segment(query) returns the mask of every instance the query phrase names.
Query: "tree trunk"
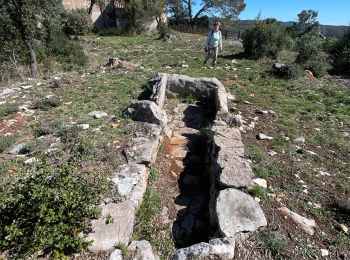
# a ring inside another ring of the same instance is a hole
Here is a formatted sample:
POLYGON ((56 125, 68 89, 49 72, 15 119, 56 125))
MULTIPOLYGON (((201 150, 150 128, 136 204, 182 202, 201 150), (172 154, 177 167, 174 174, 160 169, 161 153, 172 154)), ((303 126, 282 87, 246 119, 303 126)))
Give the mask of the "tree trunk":
POLYGON ((11 2, 15 8, 14 13, 11 13, 12 18, 15 22, 17 24, 17 28, 19 31, 22 39, 27 49, 29 56, 31 77, 36 78, 38 75, 36 56, 29 30, 27 26, 24 21, 24 19, 22 7, 22 1, 20 0, 11 0, 11 2))

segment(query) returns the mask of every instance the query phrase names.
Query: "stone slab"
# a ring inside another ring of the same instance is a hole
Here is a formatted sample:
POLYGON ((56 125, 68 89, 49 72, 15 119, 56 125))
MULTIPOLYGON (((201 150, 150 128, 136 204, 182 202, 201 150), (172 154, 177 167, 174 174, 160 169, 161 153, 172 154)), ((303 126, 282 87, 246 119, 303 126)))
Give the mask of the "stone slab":
POLYGON ((223 236, 230 237, 234 237, 237 233, 242 232, 251 232, 255 231, 260 227, 267 225, 267 221, 263 212, 261 208, 257 202, 249 195, 241 191, 236 189, 228 188, 219 192, 216 202, 216 213, 218 228, 220 232, 223 236))
POLYGON ((128 244, 133 232, 134 219, 135 211, 135 204, 130 201, 124 201, 126 202, 103 204, 98 206, 101 210, 101 216, 97 219, 91 221, 92 228, 92 232, 88 234, 87 239, 89 241, 93 240, 93 242, 88 249, 93 252, 113 250, 118 243, 128 244))
POLYGON ((136 163, 137 164, 144 164, 148 165, 154 162, 155 162, 158 148, 159 144, 159 139, 151 139, 144 137, 138 137, 132 139, 124 150, 125 155, 128 162, 130 164, 136 163))

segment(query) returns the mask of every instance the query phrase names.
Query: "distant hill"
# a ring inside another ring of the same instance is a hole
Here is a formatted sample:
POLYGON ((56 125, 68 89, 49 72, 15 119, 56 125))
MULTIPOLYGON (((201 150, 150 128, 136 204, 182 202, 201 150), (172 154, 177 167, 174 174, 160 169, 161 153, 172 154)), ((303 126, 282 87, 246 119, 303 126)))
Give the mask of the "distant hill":
MULTIPOLYGON (((326 25, 321 25, 320 28, 321 33, 328 38, 329 37, 339 37, 343 35, 350 26, 346 26, 326 25)), ((255 23, 255 20, 240 20, 239 23, 239 30, 244 31, 245 29, 253 27, 255 23)), ((288 27, 293 26, 295 22, 291 21, 286 21, 288 22, 282 22, 284 26, 288 27)))

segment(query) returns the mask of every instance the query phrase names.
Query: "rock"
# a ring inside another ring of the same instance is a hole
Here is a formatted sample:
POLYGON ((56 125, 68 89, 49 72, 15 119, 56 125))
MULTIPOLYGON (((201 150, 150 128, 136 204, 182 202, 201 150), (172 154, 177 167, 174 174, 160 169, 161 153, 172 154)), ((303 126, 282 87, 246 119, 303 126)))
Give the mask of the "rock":
POLYGON ((93 111, 88 114, 88 115, 97 119, 99 119, 108 115, 106 112, 100 111, 93 111))
POLYGON ((281 63, 274 63, 273 65, 273 69, 275 69, 279 70, 283 69, 287 67, 285 64, 281 63))
POLYGON ((186 64, 182 64, 181 67, 184 68, 188 68, 190 66, 186 64))
POLYGON ((349 229, 348 228, 345 224, 340 224, 340 226, 341 230, 347 234, 348 234, 349 229))
POLYGON ((219 238, 210 240, 208 244, 203 242, 193 245, 189 247, 176 250, 176 251, 173 257, 174 260, 200 259, 233 259, 235 250, 235 238, 228 238, 219 238))
POLYGON ((120 166, 115 174, 113 174, 112 180, 116 186, 118 194, 126 200, 129 200, 135 203, 136 207, 140 205, 147 186, 147 180, 148 176, 147 171, 145 165, 141 164, 125 164, 120 166))
POLYGON ((267 114, 270 113, 266 110, 262 110, 258 109, 254 112, 257 114, 267 114))
POLYGON ((129 164, 133 163, 144 164, 142 163, 149 165, 149 164, 154 162, 156 158, 159 144, 159 139, 152 139, 144 137, 138 137, 132 139, 124 150, 125 155, 129 164))
POLYGON ((259 178, 255 178, 257 179, 253 179, 253 182, 258 185, 266 189, 267 189, 267 181, 265 179, 259 178))
POLYGON ((162 127, 156 124, 153 124, 145 122, 137 122, 137 120, 133 126, 133 133, 134 133, 136 137, 146 137, 152 139, 158 139, 160 136, 162 131, 162 127))
POLYGON ((295 139, 294 142, 299 143, 305 143, 305 138, 303 137, 299 137, 295 139))
POLYGON ((26 143, 22 143, 15 145, 9 152, 9 154, 14 155, 19 155, 19 154, 21 151, 26 145, 26 143))
POLYGON ((133 101, 123 112, 123 117, 130 117, 132 120, 146 122, 155 124, 160 125, 166 125, 167 123, 167 117, 165 111, 160 108, 157 104, 151 101, 145 100, 136 100, 138 101, 133 101))
POLYGON ((321 249, 321 256, 324 257, 329 255, 329 251, 325 249, 321 249))
POLYGON ((91 221, 92 232, 88 234, 86 240, 89 241, 93 240, 93 242, 88 248, 91 252, 106 251, 114 249, 117 244, 120 243, 128 244, 129 241, 132 235, 134 222, 135 208, 135 204, 130 201, 125 201, 125 202, 102 204, 98 207, 101 209, 101 216, 97 219, 91 221))
POLYGON ((273 137, 271 137, 261 133, 260 132, 257 136, 257 139, 260 140, 273 140, 273 137))
POLYGON ((166 39, 170 41, 176 41, 177 39, 176 35, 172 34, 165 34, 164 38, 165 36, 165 40, 166 39))
POLYGON ((88 128, 90 127, 89 124, 81 124, 77 126, 81 128, 84 130, 90 129, 88 128))
POLYGON ((234 95, 230 92, 227 92, 227 99, 231 102, 235 101, 236 99, 234 95))
POLYGON ((241 118, 241 116, 239 115, 232 115, 231 113, 222 111, 218 111, 216 115, 215 121, 224 121, 227 125, 232 126, 236 126, 238 127, 242 125, 241 118))
POLYGON ((239 190, 231 188, 219 191, 216 203, 216 213, 218 228, 220 232, 223 236, 230 237, 234 237, 237 233, 250 231, 251 232, 256 231, 260 227, 267 225, 267 221, 263 212, 258 203, 249 195, 239 190))
POLYGON ((3 89, 0 93, 0 99, 3 99, 9 96, 10 96, 20 90, 20 88, 15 87, 13 88, 7 88, 3 89))
POLYGON ((273 151, 269 151, 268 154, 270 156, 274 156, 278 154, 277 152, 273 151))
POLYGON ((149 85, 152 86, 152 94, 150 98, 150 100, 154 101, 160 108, 162 108, 164 104, 165 100, 165 96, 167 84, 167 74, 163 73, 160 73, 155 77, 149 80, 149 85))
POLYGON ((122 251, 119 249, 115 249, 111 254, 109 258, 109 260, 123 260, 122 251))
POLYGON ((132 241, 131 243, 128 247, 128 251, 132 251, 133 253, 133 258, 131 259, 138 260, 155 260, 159 259, 159 257, 154 255, 151 244, 147 241, 146 240, 142 240, 140 241, 132 241))
POLYGON ((283 207, 278 209, 282 214, 289 217, 303 230, 308 234, 311 235, 315 234, 314 233, 314 229, 316 226, 316 222, 312 219, 308 219, 296 213, 291 211, 288 208, 284 207, 283 207))
POLYGON ((24 161, 24 162, 26 165, 36 163, 34 162, 38 162, 38 158, 37 160, 34 156, 33 158, 30 158, 24 161))

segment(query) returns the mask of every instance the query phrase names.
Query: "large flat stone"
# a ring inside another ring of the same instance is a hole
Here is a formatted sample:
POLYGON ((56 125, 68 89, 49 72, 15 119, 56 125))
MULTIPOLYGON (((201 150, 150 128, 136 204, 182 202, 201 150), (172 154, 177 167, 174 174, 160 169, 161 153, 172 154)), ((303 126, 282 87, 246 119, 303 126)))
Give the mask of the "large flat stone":
POLYGON ((101 216, 97 219, 91 221, 92 228, 92 232, 88 234, 87 239, 88 241, 93 240, 93 242, 88 249, 93 252, 113 250, 118 243, 128 244, 133 232, 134 219, 135 211, 135 204, 130 201, 124 201, 126 202, 104 204, 99 206, 101 209, 101 216))
POLYGON ((220 232, 223 236, 230 237, 234 237, 237 233, 242 232, 251 232, 255 231, 260 227, 267 225, 267 221, 263 212, 261 208, 257 202, 249 195, 241 191, 232 188, 228 188, 219 192, 216 202, 216 214, 218 227, 220 232))
POLYGON ((139 122, 137 120, 133 126, 133 133, 134 133, 136 137, 145 137, 158 139, 160 136, 162 131, 162 127, 156 124, 149 123, 145 122, 139 122))
POLYGON ((113 176, 113 182, 115 183, 118 194, 125 200, 129 200, 135 203, 136 206, 139 206, 141 204, 143 196, 146 190, 147 184, 148 173, 145 165, 141 164, 126 164, 120 166, 117 171, 113 176))
POLYGON ((144 137, 136 137, 138 138, 133 138, 131 141, 124 150, 128 163, 131 164, 135 163, 137 164, 141 164, 143 163, 149 165, 149 164, 154 162, 156 158, 158 148, 159 144, 159 139, 152 139, 144 137))
POLYGON ((220 172, 218 175, 218 181, 221 186, 226 187, 233 187, 238 188, 245 187, 249 187, 252 182, 253 177, 254 179, 254 174, 249 164, 246 159, 239 156, 236 156, 226 152, 227 151, 220 151, 218 156, 217 163, 220 172))
POLYGON ((204 243, 204 242, 196 244, 186 248, 178 249, 175 253, 173 259, 176 260, 199 259, 234 259, 235 243, 235 239, 225 237, 227 238, 223 238, 213 239, 208 242, 210 243, 204 243))
POLYGON ((166 125, 167 123, 167 117, 165 111, 158 106, 157 104, 152 101, 146 100, 138 100, 134 101, 123 111, 122 115, 127 118, 131 118, 132 120, 146 122, 155 124, 160 125, 166 125))

